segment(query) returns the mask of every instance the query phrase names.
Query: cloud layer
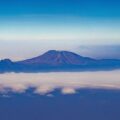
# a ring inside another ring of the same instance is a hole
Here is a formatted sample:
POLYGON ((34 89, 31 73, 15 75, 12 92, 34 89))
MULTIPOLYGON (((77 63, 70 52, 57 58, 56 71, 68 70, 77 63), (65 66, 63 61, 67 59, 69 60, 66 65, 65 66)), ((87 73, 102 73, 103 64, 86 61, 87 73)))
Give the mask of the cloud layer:
POLYGON ((0 92, 3 93, 8 91, 9 90, 13 92, 20 93, 24 92, 28 89, 32 87, 35 88, 34 93, 36 93, 42 95, 49 94, 56 89, 60 89, 62 94, 74 94, 81 88, 95 88, 114 89, 120 89, 120 71, 107 71, 105 72, 76 72, 68 73, 70 72, 48 73, 34 73, 30 74, 22 73, 14 73, 0 74, 0 92))

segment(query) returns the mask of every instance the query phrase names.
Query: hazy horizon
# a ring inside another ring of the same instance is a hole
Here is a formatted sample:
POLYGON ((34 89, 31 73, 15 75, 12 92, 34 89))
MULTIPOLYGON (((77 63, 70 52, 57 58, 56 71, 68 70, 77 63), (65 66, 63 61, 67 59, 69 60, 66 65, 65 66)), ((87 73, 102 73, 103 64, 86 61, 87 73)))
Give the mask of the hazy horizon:
POLYGON ((8 44, 6 48, 5 45, 6 47, 6 42, 2 43, 4 44, 0 44, 0 50, 1 48, 0 55, 0 60, 5 59, 11 59, 13 61, 17 61, 31 58, 39 56, 50 50, 67 51, 73 52, 82 56, 89 57, 96 59, 120 59, 120 55, 119 51, 120 49, 120 45, 87 45, 69 46, 68 44, 64 50, 63 48, 59 46, 60 47, 56 46, 48 46, 44 47, 39 43, 41 42, 33 42, 30 44, 28 44, 24 45, 24 42, 19 42, 21 43, 17 42, 17 43, 18 44, 20 45, 15 48, 13 47, 16 43, 16 42, 10 43, 9 42, 9 46, 8 44))
POLYGON ((60 0, 43 0, 45 1, 37 0, 17 0, 19 1, 14 0, 8 1, 10 0, 5 0, 0 2, 0 59, 9 58, 13 60, 20 60, 37 56, 51 49, 64 50, 69 50, 77 53, 82 55, 97 58, 120 58, 119 49, 120 51, 120 13, 119 15, 120 9, 120 2, 116 0, 105 1, 101 0, 102 1, 94 0, 64 0, 66 1, 60 0))

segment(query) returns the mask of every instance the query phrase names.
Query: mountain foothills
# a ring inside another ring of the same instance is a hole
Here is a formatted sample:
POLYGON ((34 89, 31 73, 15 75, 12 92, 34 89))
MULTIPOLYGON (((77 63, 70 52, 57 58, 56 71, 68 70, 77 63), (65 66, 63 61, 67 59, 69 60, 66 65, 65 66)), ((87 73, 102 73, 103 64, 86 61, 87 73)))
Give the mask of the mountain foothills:
POLYGON ((9 59, 5 59, 0 61, 0 73, 11 72, 41 72, 64 71, 88 71, 105 70, 109 70, 120 69, 120 60, 114 59, 101 59, 99 60, 81 56, 72 52, 66 51, 61 51, 51 50, 37 57, 21 61, 14 62, 9 59))

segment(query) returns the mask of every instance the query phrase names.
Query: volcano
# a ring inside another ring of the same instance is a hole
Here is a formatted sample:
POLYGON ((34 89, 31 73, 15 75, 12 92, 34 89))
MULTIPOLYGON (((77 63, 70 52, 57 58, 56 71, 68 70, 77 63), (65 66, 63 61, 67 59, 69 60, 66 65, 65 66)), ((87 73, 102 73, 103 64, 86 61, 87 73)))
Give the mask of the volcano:
POLYGON ((66 51, 61 51, 51 50, 47 52, 42 55, 39 56, 31 59, 23 60, 25 61, 21 61, 18 63, 26 64, 30 64, 28 65, 32 64, 45 65, 54 66, 69 65, 81 65, 86 64, 91 61, 95 61, 96 60, 87 57, 83 57, 72 52, 66 51))
POLYGON ((39 56, 33 58, 20 61, 14 62, 9 59, 1 60, 0 63, 0 71, 1 73, 8 72, 33 72, 56 71, 83 71, 90 70, 88 71, 95 70, 107 70, 120 69, 120 60, 114 59, 101 59, 99 60, 87 57, 84 57, 72 52, 68 51, 63 51, 51 50, 39 56))

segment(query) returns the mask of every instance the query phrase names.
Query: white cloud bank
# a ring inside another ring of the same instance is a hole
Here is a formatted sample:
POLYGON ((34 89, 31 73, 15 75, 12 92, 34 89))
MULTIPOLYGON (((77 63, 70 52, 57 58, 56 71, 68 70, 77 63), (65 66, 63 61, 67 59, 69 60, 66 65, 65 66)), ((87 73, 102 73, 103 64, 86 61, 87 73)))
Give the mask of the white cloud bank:
POLYGON ((76 93, 78 89, 83 88, 95 88, 114 89, 120 89, 120 71, 105 71, 103 72, 75 72, 69 73, 71 72, 47 73, 28 73, 30 74, 22 73, 12 73, 0 74, 0 92, 6 92, 8 89, 14 92, 18 92, 19 93, 24 92, 31 87, 34 87, 35 89, 35 93, 44 95, 45 94, 49 94, 56 89, 60 89, 62 94, 72 94, 76 93))

